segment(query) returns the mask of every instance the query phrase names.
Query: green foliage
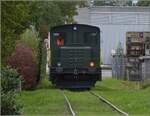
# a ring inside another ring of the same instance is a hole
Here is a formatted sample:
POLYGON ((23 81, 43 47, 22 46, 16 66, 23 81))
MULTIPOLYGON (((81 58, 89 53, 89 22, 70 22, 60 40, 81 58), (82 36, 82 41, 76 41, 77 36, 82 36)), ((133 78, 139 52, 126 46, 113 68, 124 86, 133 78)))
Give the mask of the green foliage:
POLYGON ((16 103, 16 94, 18 93, 16 93, 20 83, 20 79, 19 74, 15 71, 17 70, 11 69, 7 67, 8 68, 2 68, 1 75, 1 114, 4 115, 17 115, 21 113, 20 111, 21 107, 20 105, 16 103))
POLYGON ((29 9, 28 2, 10 1, 2 1, 1 4, 1 32, 2 44, 1 42, 2 48, 2 64, 5 64, 6 59, 12 52, 16 44, 14 43, 20 38, 19 36, 29 25, 28 18, 29 20, 29 9))
POLYGON ((63 24, 68 23, 73 23, 74 21, 73 19, 74 15, 77 15, 77 4, 80 7, 84 7, 86 4, 86 2, 82 1, 45 1, 43 2, 40 1, 36 2, 32 2, 31 5, 30 14, 32 14, 31 21, 34 26, 35 24, 36 29, 40 32, 43 32, 44 29, 46 32, 47 28, 49 32, 49 28, 54 26, 63 24))
POLYGON ((137 6, 150 6, 150 1, 148 0, 139 0, 137 4, 137 6))
POLYGON ((10 91, 6 93, 5 94, 2 90, 1 97, 1 114, 4 115, 17 115, 21 114, 21 110, 20 110, 22 106, 17 104, 16 97, 15 93, 11 91, 10 91))
POLYGON ((2 45, 2 64, 5 65, 6 60, 8 56, 10 56, 16 45, 16 41, 20 39, 20 35, 31 25, 35 26, 37 31, 39 32, 39 34, 43 42, 43 39, 47 37, 47 33, 51 27, 58 25, 64 24, 65 22, 67 23, 71 23, 75 21, 73 21, 73 17, 76 13, 77 15, 76 8, 77 3, 81 7, 85 6, 84 2, 74 2, 65 1, 61 2, 62 1, 57 2, 53 1, 43 1, 45 2, 39 1, 31 1, 33 2, 25 1, 2 1, 1 3, 2 9, 1 16, 1 20, 2 24, 1 25, 2 45))
POLYGON ((48 80, 49 76, 50 75, 44 75, 46 76, 42 78, 38 86, 37 85, 37 89, 50 89, 55 88, 52 84, 51 86, 51 82, 48 80))
POLYGON ((86 1, 81 1, 83 0, 79 1, 76 1, 77 5, 78 6, 80 7, 78 8, 88 7, 88 1, 84 0, 86 1))
POLYGON ((63 24, 67 23, 71 23, 75 21, 73 21, 73 16, 77 14, 76 10, 76 5, 78 5, 81 7, 85 6, 84 2, 80 2, 58 1, 60 2, 52 1, 43 1, 45 2, 37 1, 32 2, 22 1, 13 1, 7 2, 9 1, 3 1, 2 4, 2 55, 2 63, 3 65, 6 61, 7 57, 11 54, 15 47, 17 43, 23 43, 31 47, 34 53, 34 54, 38 61, 39 67, 39 77, 43 71, 44 72, 45 67, 44 58, 46 59, 46 55, 45 52, 47 51, 42 52, 44 48, 43 47, 43 40, 47 37, 49 29, 50 28, 54 26, 63 24), (36 28, 36 30, 39 34, 39 39, 37 39, 37 34, 33 33, 32 31, 27 29, 31 25, 36 28))
POLYGON ((128 0, 126 4, 128 6, 132 6, 132 0, 128 0))
POLYGON ((45 45, 43 45, 42 49, 42 53, 41 66, 40 68, 41 72, 40 77, 43 78, 46 76, 46 67, 47 59, 46 61, 47 57, 47 51, 45 45))
MULTIPOLYGON (((94 0, 94 5, 99 6, 115 6, 119 5, 119 0, 96 0, 95 2, 94 0)), ((122 1, 123 0, 121 0, 121 1, 122 1)))
MULTIPOLYGON (((95 0, 94 3, 94 5, 99 6, 132 6, 132 1, 134 0, 95 0)), ((148 0, 138 0, 136 6, 150 6, 150 1, 148 0)))
POLYGON ((39 44, 39 48, 38 61, 38 74, 37 81, 40 81, 42 77, 43 78, 44 78, 46 74, 46 67, 47 59, 46 61, 47 57, 47 52, 45 44, 44 44, 41 40, 39 44))
POLYGON ((46 25, 47 27, 51 27, 53 26, 62 24, 64 20, 63 19, 63 18, 61 14, 60 8, 57 5, 50 1, 46 1, 42 2, 43 1, 39 2, 41 1, 37 2, 32 2, 31 7, 30 14, 32 14, 31 20, 33 25, 35 25, 36 29, 39 31, 41 27, 41 26, 46 25))
POLYGON ((26 45, 30 47, 32 49, 34 57, 36 58, 37 66, 38 66, 37 70, 38 68, 38 72, 37 79, 38 77, 37 81, 39 81, 42 76, 43 78, 43 74, 44 76, 46 72, 43 70, 47 70, 45 69, 46 65, 46 58, 45 54, 46 56, 46 51, 42 52, 41 53, 41 49, 44 49, 40 47, 43 47, 42 43, 41 38, 39 38, 37 33, 35 29, 32 27, 32 29, 28 29, 21 35, 21 39, 18 41, 17 42, 17 43, 21 43, 26 45), (41 60, 43 61, 40 61, 41 60))
POLYGON ((94 5, 99 6, 105 6, 106 5, 104 0, 102 1, 96 0, 95 2, 94 0, 94 5))
POLYGON ((7 2, 9 1, 2 1, 2 26, 6 27, 8 29, 12 29, 10 30, 16 34, 21 34, 25 28, 26 29, 29 25, 27 24, 29 17, 29 7, 27 2, 23 2, 11 1, 7 2))
POLYGON ((7 67, 8 68, 2 68, 1 75, 1 84, 2 90, 5 94, 6 93, 10 91, 16 91, 18 89, 20 81, 20 76, 16 70, 12 69, 7 67))
POLYGON ((21 43, 26 45, 30 47, 32 49, 33 53, 33 54, 36 58, 37 61, 38 59, 38 51, 39 47, 38 49, 39 45, 39 42, 40 38, 38 38, 36 33, 34 32, 32 31, 34 30, 28 29, 22 34, 21 33, 21 38, 18 42, 17 40, 17 43, 21 43))
POLYGON ((65 22, 67 23, 71 23, 74 22, 73 16, 76 15, 77 15, 77 11, 75 10, 77 10, 76 5, 79 4, 78 2, 74 1, 64 1, 66 2, 62 1, 58 1, 56 2, 55 2, 59 7, 61 11, 62 17, 63 17, 65 22))
POLYGON ((32 2, 31 5, 30 14, 32 14, 31 20, 32 24, 33 25, 34 25, 36 29, 39 33, 40 39, 38 49, 39 47, 38 52, 38 77, 37 81, 38 81, 44 76, 46 72, 45 73, 46 63, 46 51, 44 47, 43 39, 44 41, 45 37, 46 39, 49 31, 49 28, 54 26, 59 25, 64 23, 64 19, 61 14, 60 7, 59 9, 58 5, 54 4, 54 2, 50 1, 40 2, 40 1, 38 2, 32 2))

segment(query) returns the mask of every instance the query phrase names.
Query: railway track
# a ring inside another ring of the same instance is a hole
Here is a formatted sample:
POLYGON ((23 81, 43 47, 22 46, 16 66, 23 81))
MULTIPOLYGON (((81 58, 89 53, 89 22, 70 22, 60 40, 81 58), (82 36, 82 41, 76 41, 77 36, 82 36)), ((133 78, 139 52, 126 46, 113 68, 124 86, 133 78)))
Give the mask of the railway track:
MULTIPOLYGON (((121 115, 126 116, 130 116, 128 114, 120 109, 116 106, 114 105, 109 101, 105 98, 101 96, 100 95, 95 93, 96 92, 90 91, 88 92, 93 96, 98 98, 98 99, 106 104, 111 108, 112 108, 121 115)), ((77 115, 74 110, 70 102, 69 98, 68 98, 63 90, 61 90, 62 93, 64 97, 66 103, 69 111, 72 116, 76 116, 77 115)))
POLYGON ((120 109, 114 105, 109 101, 103 97, 99 95, 94 92, 90 91, 90 94, 96 97, 100 100, 108 105, 116 111, 122 115, 127 116, 129 116, 128 113, 125 112, 120 109))
POLYGON ((72 106, 68 98, 65 94, 63 90, 61 90, 65 100, 70 113, 71 113, 72 116, 76 116, 76 114, 72 107, 72 106))

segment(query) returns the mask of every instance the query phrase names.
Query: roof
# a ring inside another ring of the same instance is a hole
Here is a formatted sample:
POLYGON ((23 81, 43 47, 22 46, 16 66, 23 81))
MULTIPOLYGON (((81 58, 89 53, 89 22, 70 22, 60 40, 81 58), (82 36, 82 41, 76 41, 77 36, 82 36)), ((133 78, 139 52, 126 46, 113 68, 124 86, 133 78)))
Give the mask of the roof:
POLYGON ((150 12, 150 7, 145 7, 131 6, 95 6, 93 7, 89 7, 89 9, 93 11, 106 12, 150 12))
POLYGON ((50 29, 52 30, 56 29, 62 27, 60 28, 65 27, 69 27, 72 26, 70 27, 79 26, 83 26, 95 28, 98 30, 100 30, 100 28, 92 25, 82 24, 64 24, 66 25, 62 25, 56 26, 50 29))

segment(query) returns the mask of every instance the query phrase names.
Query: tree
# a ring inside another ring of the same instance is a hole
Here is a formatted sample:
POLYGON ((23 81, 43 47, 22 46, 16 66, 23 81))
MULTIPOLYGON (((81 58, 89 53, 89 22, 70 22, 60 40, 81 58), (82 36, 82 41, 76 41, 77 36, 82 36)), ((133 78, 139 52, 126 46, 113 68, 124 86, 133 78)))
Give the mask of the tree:
POLYGON ((102 1, 96 1, 98 0, 94 1, 94 5, 97 6, 105 6, 106 5, 104 0, 102 1))
POLYGON ((80 2, 72 1, 65 1, 67 2, 61 1, 56 1, 58 2, 54 2, 57 6, 58 4, 59 9, 60 8, 62 15, 62 16, 64 19, 65 23, 69 24, 67 23, 73 23, 74 21, 73 16, 76 15, 77 15, 77 6, 76 8, 77 5, 82 6, 83 5, 82 1, 80 4, 80 2))
POLYGON ((61 25, 67 23, 74 23, 73 16, 77 14, 76 9, 77 11, 76 5, 79 4, 79 6, 83 6, 83 2, 77 2, 61 1, 57 2, 51 1, 45 1, 43 2, 33 2, 29 5, 31 5, 30 14, 32 14, 31 18, 31 22, 36 28, 36 29, 39 33, 40 38, 39 49, 39 75, 38 79, 39 81, 41 77, 40 75, 42 74, 40 68, 41 70, 41 65, 43 68, 42 60, 43 56, 41 56, 45 53, 42 53, 44 47, 43 42, 44 39, 47 38, 48 34, 50 28, 57 25, 61 25))
POLYGON ((33 2, 27 1, 3 1, 1 5, 2 5, 2 60, 3 64, 4 64, 8 56, 10 56, 15 47, 17 42, 16 41, 20 40, 20 35, 31 25, 36 28, 36 30, 39 34, 38 33, 39 39, 39 49, 38 54, 39 62, 38 60, 39 68, 39 73, 40 75, 40 71, 41 67, 40 67, 42 60, 42 50, 44 46, 43 41, 46 37, 47 39, 48 32, 50 28, 57 25, 61 25, 67 23, 74 23, 73 16, 77 14, 76 10, 77 10, 76 6, 78 5, 82 8, 84 6, 84 2, 76 1, 78 2, 62 1, 57 2, 55 1, 43 1, 45 2, 37 1, 31 1, 33 2))
POLYGON ((38 59, 38 77, 37 81, 39 81, 44 72, 41 72, 41 67, 44 67, 42 63, 43 54, 45 54, 41 51, 43 51, 44 44, 43 41, 46 37, 47 39, 48 33, 50 28, 54 26, 64 24, 64 19, 61 14, 60 7, 59 9, 58 5, 54 4, 54 2, 50 1, 39 2, 39 1, 37 2, 31 2, 30 7, 30 14, 32 14, 31 17, 31 23, 34 27, 35 26, 37 32, 39 32, 39 36, 40 40, 39 42, 38 59))
POLYGON ((150 1, 148 0, 139 0, 137 4, 137 6, 150 6, 150 1))
POLYGON ((6 59, 11 53, 14 49, 16 40, 17 40, 21 37, 18 36, 29 26, 29 20, 28 22, 29 16, 29 9, 28 2, 9 1, 2 1, 1 4, 1 30, 2 44, 1 42, 2 48, 2 55, 1 53, 2 59, 2 64, 5 64, 6 59))
MULTIPOLYGON (((95 6, 132 6, 133 4, 133 0, 95 0, 94 3, 95 6)), ((148 0, 138 0, 136 6, 150 6, 150 1, 148 0)))
POLYGON ((132 6, 132 0, 128 0, 126 3, 127 6, 132 6))
MULTIPOLYGON (((41 32, 46 28, 50 29, 48 28, 58 25, 63 24, 64 20, 61 14, 60 8, 55 4, 51 1, 45 1, 43 2, 32 2, 31 5, 30 14, 32 14, 31 19, 32 26, 33 24, 36 27, 37 31, 41 32), (45 26, 47 27, 44 27, 45 26)), ((48 31, 50 30, 45 30, 48 31)))
POLYGON ((23 32, 25 33, 21 34, 20 38, 21 39, 16 42, 17 44, 21 43, 26 45, 30 47, 32 49, 33 53, 34 57, 35 56, 37 62, 38 58, 38 51, 39 39, 36 33, 37 32, 35 32, 31 29, 25 29, 27 30, 23 32))

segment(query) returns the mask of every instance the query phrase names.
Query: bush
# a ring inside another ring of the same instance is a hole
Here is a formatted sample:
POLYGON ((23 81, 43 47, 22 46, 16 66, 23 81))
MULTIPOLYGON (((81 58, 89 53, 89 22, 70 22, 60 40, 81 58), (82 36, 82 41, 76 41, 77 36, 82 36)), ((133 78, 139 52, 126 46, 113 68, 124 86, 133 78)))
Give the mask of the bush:
POLYGON ((31 48, 26 45, 22 44, 18 44, 16 47, 16 48, 13 54, 8 58, 7 63, 7 64, 13 68, 17 69, 17 70, 22 76, 23 80, 22 84, 23 89, 32 89, 36 86, 37 82, 36 84, 37 78, 37 64, 31 48))
POLYGON ((39 45, 39 38, 37 37, 37 33, 31 30, 32 29, 28 29, 21 35, 21 39, 18 41, 17 42, 19 45, 21 43, 26 45, 30 47, 32 49, 34 57, 36 57, 36 60, 38 60, 38 53, 39 47, 38 49, 39 45))
POLYGON ((20 43, 24 44, 28 46, 32 49, 34 57, 36 58, 37 66, 38 71, 37 82, 39 81, 41 77, 41 73, 42 73, 44 69, 43 70, 43 66, 41 66, 42 64, 42 59, 43 55, 42 57, 42 52, 41 50, 43 46, 43 42, 39 40, 41 40, 41 38, 39 38, 37 33, 35 29, 34 28, 33 26, 32 29, 27 29, 21 36, 21 38, 17 43, 21 44, 20 43))
POLYGON ((8 68, 2 68, 1 77, 1 87, 3 92, 5 93, 9 91, 15 91, 21 88, 17 88, 19 87, 20 80, 20 76, 16 70, 12 69, 7 67, 8 68))
POLYGON ((2 68, 1 73, 1 114, 4 115, 16 115, 21 113, 20 111, 21 109, 21 107, 18 103, 17 105, 16 99, 16 95, 17 95, 16 91, 18 88, 19 82, 20 84, 20 79, 19 75, 16 70, 12 69, 11 69, 7 67, 8 68, 2 68))
POLYGON ((23 44, 30 47, 32 50, 34 56, 36 60, 38 72, 37 81, 38 83, 46 74, 46 54, 47 56, 46 52, 47 53, 45 45, 43 42, 42 38, 39 38, 37 33, 35 29, 34 28, 33 26, 32 29, 28 29, 21 35, 21 39, 18 41, 16 42, 19 44, 23 44))
POLYGON ((22 106, 18 104, 17 105, 16 98, 16 93, 11 91, 10 91, 6 93, 5 94, 2 90, 1 95, 1 114, 4 115, 16 115, 21 114, 21 110, 22 106))

